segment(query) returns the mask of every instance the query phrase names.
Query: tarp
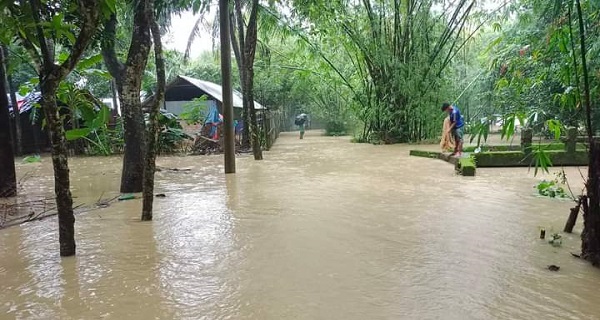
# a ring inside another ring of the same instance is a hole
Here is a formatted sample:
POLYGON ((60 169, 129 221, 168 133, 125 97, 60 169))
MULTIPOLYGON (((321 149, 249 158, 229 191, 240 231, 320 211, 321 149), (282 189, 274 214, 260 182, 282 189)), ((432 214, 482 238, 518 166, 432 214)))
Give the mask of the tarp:
POLYGON ((219 114, 216 103, 214 100, 210 100, 208 101, 207 102, 209 107, 208 110, 207 114, 205 118, 205 125, 210 125, 211 127, 210 134, 210 138, 216 140, 218 140, 218 132, 217 128, 218 126, 222 121, 222 115, 219 114))
MULTIPOLYGON (((24 97, 17 94, 17 102, 20 115, 27 112, 34 107, 34 104, 40 101, 42 96, 40 92, 31 92, 24 97)), ((11 101, 10 96, 8 96, 9 106, 9 112, 13 113, 13 109, 11 101)))

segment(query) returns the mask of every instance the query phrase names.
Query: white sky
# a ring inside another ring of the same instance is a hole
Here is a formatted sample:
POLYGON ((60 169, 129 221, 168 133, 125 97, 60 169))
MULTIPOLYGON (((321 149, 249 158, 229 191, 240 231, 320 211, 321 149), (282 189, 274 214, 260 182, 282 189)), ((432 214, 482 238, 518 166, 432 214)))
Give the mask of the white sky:
MULTIPOLYGON (((172 22, 170 30, 163 38, 164 45, 167 49, 176 50, 184 53, 186 49, 189 36, 193 28, 196 21, 200 15, 195 15, 190 11, 184 13, 180 16, 176 15, 172 17, 172 22)), ((203 52, 212 50, 212 40, 210 32, 201 26, 201 37, 194 40, 190 56, 192 58, 198 57, 203 52)), ((210 17, 214 16, 213 13, 210 17)))

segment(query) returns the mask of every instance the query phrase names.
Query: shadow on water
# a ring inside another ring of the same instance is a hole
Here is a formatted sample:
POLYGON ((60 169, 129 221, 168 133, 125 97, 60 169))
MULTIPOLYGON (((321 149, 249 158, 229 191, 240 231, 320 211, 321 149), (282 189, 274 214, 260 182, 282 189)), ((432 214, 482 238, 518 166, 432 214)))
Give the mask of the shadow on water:
MULTIPOLYGON (((59 259, 55 217, 0 231, 0 319, 455 319, 594 319, 600 316, 596 295, 600 282, 600 272, 568 254, 579 250, 579 234, 566 235, 563 248, 554 248, 538 238, 540 225, 552 232, 561 230, 572 203, 536 197, 533 187, 540 179, 524 168, 502 169, 480 169, 474 178, 455 176, 451 166, 441 161, 410 157, 407 151, 415 146, 377 146, 349 143, 348 138, 325 138, 311 133, 302 141, 294 134, 283 134, 271 152, 265 152, 265 160, 257 163, 248 157, 238 157, 238 174, 224 176, 221 157, 161 157, 157 164, 164 168, 190 168, 186 171, 158 171, 156 191, 167 195, 156 199, 154 222, 140 223, 140 199, 114 203, 109 207, 77 216, 78 257, 59 259), (545 268, 549 263, 562 266, 555 274, 545 268)), ((114 195, 119 183, 120 158, 72 158, 73 190, 77 203, 94 203, 103 193, 105 198, 114 195)), ((18 164, 19 173, 30 172, 38 178, 28 181, 31 193, 45 195, 53 189, 49 159, 39 164, 18 164)), ((566 168, 575 190, 582 187, 577 168, 566 168)), ((582 230, 580 220, 575 232, 582 230)))

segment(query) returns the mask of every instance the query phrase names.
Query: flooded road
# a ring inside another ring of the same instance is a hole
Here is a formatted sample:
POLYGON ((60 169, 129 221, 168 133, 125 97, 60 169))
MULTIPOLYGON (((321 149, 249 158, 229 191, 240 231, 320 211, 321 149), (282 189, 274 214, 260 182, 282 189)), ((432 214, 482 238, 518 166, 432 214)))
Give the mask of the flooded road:
MULTIPOLYGON (((579 251, 580 220, 573 235, 566 235, 562 248, 554 248, 538 238, 540 227, 561 231, 572 202, 535 197, 533 186, 540 180, 525 168, 501 169, 479 169, 477 178, 455 176, 452 166, 441 161, 407 156, 412 146, 377 146, 349 143, 348 138, 329 138, 310 135, 300 142, 294 134, 283 135, 261 163, 246 157, 238 158, 238 174, 224 177, 221 157, 163 157, 158 160, 159 167, 192 169, 188 171, 162 171, 157 174, 157 193, 165 193, 167 198, 156 198, 154 222, 140 222, 141 200, 123 201, 76 217, 78 257, 59 259, 56 216, 0 231, 0 319, 543 319, 600 319, 600 307, 597 296, 600 285, 600 271, 568 254, 579 251), (550 272, 545 267, 550 264, 560 265, 560 272, 550 272)), ((79 158, 71 160, 75 203, 93 203, 99 199, 114 196, 119 184, 120 158, 79 158)), ((29 192, 52 195, 50 159, 46 157, 41 164, 19 164, 19 176, 29 172, 36 177, 26 181, 29 192)), ((575 190, 582 186, 577 168, 566 169, 575 190)))

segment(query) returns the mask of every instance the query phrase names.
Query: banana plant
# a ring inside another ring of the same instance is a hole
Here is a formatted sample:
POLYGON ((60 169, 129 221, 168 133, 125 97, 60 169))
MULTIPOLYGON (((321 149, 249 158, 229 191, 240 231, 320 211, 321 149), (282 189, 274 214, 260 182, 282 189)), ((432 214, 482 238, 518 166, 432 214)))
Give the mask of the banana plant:
POLYGON ((69 141, 83 139, 94 146, 104 155, 111 155, 111 149, 108 143, 107 136, 108 130, 108 122, 110 118, 110 109, 104 105, 97 111, 87 107, 79 108, 81 118, 83 121, 83 127, 71 129, 66 131, 66 139, 69 141))

